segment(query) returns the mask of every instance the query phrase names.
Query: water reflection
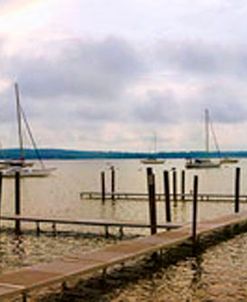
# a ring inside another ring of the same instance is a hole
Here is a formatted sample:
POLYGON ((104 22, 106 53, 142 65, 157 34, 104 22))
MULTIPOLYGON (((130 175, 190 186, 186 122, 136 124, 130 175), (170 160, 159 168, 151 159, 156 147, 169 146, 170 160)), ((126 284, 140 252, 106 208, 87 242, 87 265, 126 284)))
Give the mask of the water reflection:
POLYGON ((191 269, 192 273, 191 286, 190 285, 191 291, 193 296, 196 296, 197 291, 203 288, 203 282, 202 278, 203 272, 203 255, 199 254, 192 258, 191 261, 191 269))
POLYGON ((25 247, 25 240, 23 235, 14 235, 10 241, 10 243, 12 247, 12 251, 13 253, 20 261, 23 260, 26 254, 25 247))
MULTIPOLYGON (((108 288, 103 289, 99 287, 96 301, 167 301, 247 301, 246 283, 247 277, 247 234, 242 235, 210 249, 193 257, 190 254, 186 260, 174 261, 171 257, 169 266, 158 264, 155 269, 149 267, 142 271, 135 267, 131 269, 126 268, 123 274, 116 275, 110 279, 108 288), (229 295, 234 295, 235 300, 229 300, 229 295), (228 289, 224 291, 222 287, 223 283, 228 289), (132 282, 123 283, 127 280, 132 282)), ((26 179, 23 183, 22 210, 23 215, 36 215, 48 217, 54 217, 103 219, 132 220, 138 222, 147 222, 149 218, 147 201, 114 201, 108 200, 103 204, 98 200, 81 200, 78 194, 82 191, 100 191, 100 172, 106 170, 107 175, 106 179, 108 192, 111 190, 111 176, 109 168, 113 165, 116 169, 116 191, 141 193, 146 192, 146 169, 136 161, 71 161, 63 162, 54 162, 58 169, 54 177, 39 181, 26 179)), ((55 237, 46 235, 41 232, 40 237, 24 234, 19 236, 1 231, 0 256, 1 270, 4 271, 21 266, 50 261, 63 255, 82 253, 110 244, 115 243, 118 239, 111 237, 107 239, 97 236, 65 236, 59 235, 55 237)), ((221 170, 199 171, 200 192, 227 193, 233 193, 233 184, 234 166, 221 170)), ((199 220, 212 218, 232 212, 232 205, 228 203, 217 203, 199 202, 199 220)), ((174 222, 187 222, 191 220, 191 203, 178 201, 177 206, 172 206, 172 218, 174 222)), ((13 183, 7 179, 3 187, 2 214, 13 214, 13 183)), ((157 186, 157 191, 163 191, 163 170, 175 167, 178 172, 183 166, 183 161, 167 161, 165 166, 155 168, 157 186)), ((165 223, 164 202, 157 202, 157 215, 159 223, 165 223)), ((241 186, 242 194, 247 193, 246 171, 246 161, 242 161, 243 170, 241 186)), ((186 171, 186 193, 192 188, 194 171, 186 171)), ((124 234, 129 236, 135 234, 149 234, 149 230, 145 231, 127 229, 124 234)), ((79 228, 71 227, 71 233, 76 232, 79 228)), ((247 204, 242 204, 241 210, 247 209, 247 204)), ((94 287, 90 287, 91 291, 95 292, 94 287)), ((92 230, 83 228, 84 232, 92 230)), ((82 301, 90 301, 88 297, 82 301)), ((180 179, 177 186, 180 187, 180 179)), ((50 165, 55 166, 51 161, 50 165)))

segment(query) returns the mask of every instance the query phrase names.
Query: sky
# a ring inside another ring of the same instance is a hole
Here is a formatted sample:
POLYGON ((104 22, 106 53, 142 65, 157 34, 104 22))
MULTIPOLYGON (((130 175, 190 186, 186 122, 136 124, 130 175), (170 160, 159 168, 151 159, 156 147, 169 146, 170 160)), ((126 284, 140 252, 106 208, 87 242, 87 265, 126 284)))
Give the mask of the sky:
MULTIPOLYGON (((180 151, 201 150, 205 149, 205 136, 204 113, 207 107, 212 122, 211 143, 210 148, 214 151, 214 136, 221 150, 247 150, 246 134, 247 130, 247 44, 246 40, 247 22, 247 2, 243 0, 109 0, 0 0, 0 144, 2 148, 18 147, 14 82, 19 84, 21 105, 25 112, 37 144, 41 148, 62 148, 66 149, 143 152, 154 150, 153 141, 157 137, 157 151, 180 151)), ((23 128, 26 147, 30 146, 27 135, 23 128)))

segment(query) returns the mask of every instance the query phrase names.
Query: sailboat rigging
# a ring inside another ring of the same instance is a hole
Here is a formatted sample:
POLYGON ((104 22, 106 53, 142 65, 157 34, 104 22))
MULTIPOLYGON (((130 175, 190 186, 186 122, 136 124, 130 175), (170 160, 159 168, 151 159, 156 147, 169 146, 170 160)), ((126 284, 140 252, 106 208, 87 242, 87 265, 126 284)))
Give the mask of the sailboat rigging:
POLYGON ((19 171, 21 176, 30 177, 42 177, 49 176, 51 172, 55 170, 55 168, 46 168, 42 160, 32 133, 24 111, 20 103, 19 88, 16 82, 14 86, 15 88, 16 103, 17 119, 18 130, 19 150, 19 159, 8 161, 8 168, 3 171, 3 176, 10 177, 14 176, 16 171, 19 171), (33 168, 34 163, 25 160, 24 153, 23 133, 22 128, 22 120, 26 127, 27 131, 35 152, 37 158, 41 166, 40 168, 33 168))
POLYGON ((148 158, 144 159, 141 160, 141 163, 146 164, 162 164, 166 161, 163 159, 157 158, 157 137, 155 133, 154 134, 154 150, 153 152, 148 158))
MULTIPOLYGON (((213 161, 209 158, 188 158, 186 162, 185 167, 189 169, 196 168, 194 169, 207 168, 219 168, 221 163, 217 161, 213 161)), ((208 157, 209 153, 209 126, 210 124, 209 113, 208 109, 205 109, 205 150, 208 157)), ((218 149, 218 145, 214 131, 213 134, 214 141, 218 149)), ((211 123, 211 127, 212 129, 212 125, 211 123)))

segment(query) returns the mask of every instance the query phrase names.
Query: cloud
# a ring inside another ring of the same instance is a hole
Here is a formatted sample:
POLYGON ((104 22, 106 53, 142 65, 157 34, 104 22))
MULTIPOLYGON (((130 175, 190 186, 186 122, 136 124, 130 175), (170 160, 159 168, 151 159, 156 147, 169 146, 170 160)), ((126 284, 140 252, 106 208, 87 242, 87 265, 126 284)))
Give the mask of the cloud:
POLYGON ((190 76, 196 75, 205 76, 219 76, 223 75, 233 77, 247 77, 247 51, 246 44, 242 44, 232 45, 228 43, 226 44, 207 43, 202 40, 197 39, 195 40, 180 40, 176 42, 170 41, 163 41, 158 44, 154 56, 157 64, 168 70, 174 69, 178 71, 186 73, 190 76))
POLYGON ((43 52, 40 49, 32 54, 31 50, 24 55, 19 53, 9 58, 5 65, 5 71, 10 76, 15 75, 26 95, 35 98, 43 98, 65 96, 76 96, 97 98, 99 100, 112 99, 120 94, 126 87, 144 67, 143 64, 134 48, 125 41, 117 38, 112 37, 99 41, 64 40, 47 47, 43 52))
POLYGON ((147 123, 159 124, 174 123, 177 119, 179 115, 178 108, 176 101, 175 93, 172 91, 165 91, 151 90, 146 92, 146 98, 143 103, 136 104, 134 111, 134 119, 136 118, 140 121, 147 123))
POLYGON ((217 85, 215 84, 206 86, 202 88, 200 92, 201 106, 205 108, 209 108, 212 114, 213 118, 215 122, 230 124, 246 121, 247 119, 247 107, 245 104, 244 99, 246 96, 246 90, 243 94, 243 90, 238 91, 238 89, 226 86, 222 84, 217 85))

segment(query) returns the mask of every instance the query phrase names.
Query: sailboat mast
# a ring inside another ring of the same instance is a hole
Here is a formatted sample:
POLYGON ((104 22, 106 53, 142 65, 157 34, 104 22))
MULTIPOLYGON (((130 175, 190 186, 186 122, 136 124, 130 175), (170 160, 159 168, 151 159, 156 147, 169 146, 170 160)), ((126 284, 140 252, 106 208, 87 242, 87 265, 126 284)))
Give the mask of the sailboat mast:
POLYGON ((209 150, 209 113, 208 109, 205 109, 205 145, 206 151, 208 154, 209 150))
POLYGON ((157 136, 155 131, 154 133, 154 153, 158 152, 157 151, 157 136))
POLYGON ((16 103, 17 116, 18 130, 19 145, 20 151, 20 159, 24 159, 23 141, 22 132, 21 115, 20 99, 19 94, 19 90, 18 85, 16 82, 14 86, 15 87, 16 103))

